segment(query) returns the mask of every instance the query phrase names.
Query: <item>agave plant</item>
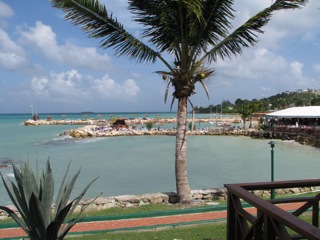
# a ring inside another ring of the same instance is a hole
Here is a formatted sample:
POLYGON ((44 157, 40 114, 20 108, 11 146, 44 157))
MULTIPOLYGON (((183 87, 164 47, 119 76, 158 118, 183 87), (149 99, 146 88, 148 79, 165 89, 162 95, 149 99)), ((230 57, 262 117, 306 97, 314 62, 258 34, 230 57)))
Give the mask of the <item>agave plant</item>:
POLYGON ((16 184, 10 179, 5 180, 2 174, 0 173, 5 187, 13 203, 16 207, 21 216, 20 218, 13 210, 1 205, 0 209, 8 213, 24 231, 30 239, 45 240, 57 240, 63 239, 72 227, 83 218, 82 214, 85 208, 80 211, 73 219, 71 215, 90 186, 97 178, 91 181, 83 190, 80 195, 70 201, 69 199, 75 183, 80 173, 80 168, 72 178, 67 178, 70 162, 61 183, 59 191, 56 197, 55 203, 53 201, 54 193, 54 181, 49 159, 46 165, 46 170, 40 174, 37 165, 35 174, 33 171, 30 163, 22 163, 19 170, 13 163, 13 171, 16 184), (52 210, 53 202, 55 205, 54 211, 52 210))

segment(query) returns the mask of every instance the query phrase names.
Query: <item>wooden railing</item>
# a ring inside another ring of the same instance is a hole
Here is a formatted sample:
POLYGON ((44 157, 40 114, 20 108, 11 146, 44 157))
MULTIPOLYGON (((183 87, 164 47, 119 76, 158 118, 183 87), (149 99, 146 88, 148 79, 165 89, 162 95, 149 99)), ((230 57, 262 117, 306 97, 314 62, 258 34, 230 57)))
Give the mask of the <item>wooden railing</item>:
POLYGON ((264 190, 307 187, 315 187, 320 186, 320 179, 314 179, 310 180, 285 181, 273 182, 252 183, 240 184, 225 184, 228 192, 228 206, 227 229, 227 240, 247 240, 251 239, 260 240, 268 240, 279 239, 283 240, 294 239, 301 239, 320 240, 319 217, 319 207, 320 193, 316 193, 309 197, 302 197, 278 198, 270 200, 265 200, 252 193, 252 191, 259 190, 264 190), (290 213, 284 209, 280 208, 279 204, 284 204, 288 205, 290 203, 301 203, 299 207, 290 213), (311 224, 299 218, 300 215, 311 208, 312 220, 311 224), (252 208, 243 208, 244 201, 252 205, 252 208))

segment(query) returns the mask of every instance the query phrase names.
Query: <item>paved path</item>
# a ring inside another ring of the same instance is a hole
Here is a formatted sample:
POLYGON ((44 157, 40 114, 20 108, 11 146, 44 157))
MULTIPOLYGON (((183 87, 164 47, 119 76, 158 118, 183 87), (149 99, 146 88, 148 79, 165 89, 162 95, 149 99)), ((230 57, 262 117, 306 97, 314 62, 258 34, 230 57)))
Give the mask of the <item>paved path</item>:
MULTIPOLYGON (((155 228, 163 226, 172 226, 177 225, 183 223, 192 223, 204 221, 209 220, 213 220, 226 219, 227 215, 226 209, 221 211, 217 211, 201 213, 185 214, 170 216, 139 218, 132 219, 112 220, 105 221, 85 222, 76 224, 72 229, 71 232, 86 232, 106 230, 128 229, 145 227, 149 227, 153 226, 155 228)), ((9 239, 13 238, 26 236, 24 232, 19 228, 9 228, 7 229, 0 229, 0 239, 5 238, 9 239)), ((291 204, 279 204, 278 206, 287 211, 296 209, 300 207, 304 203, 293 203, 291 204)), ((255 214, 256 210, 253 208, 245 208, 251 214, 255 214)))

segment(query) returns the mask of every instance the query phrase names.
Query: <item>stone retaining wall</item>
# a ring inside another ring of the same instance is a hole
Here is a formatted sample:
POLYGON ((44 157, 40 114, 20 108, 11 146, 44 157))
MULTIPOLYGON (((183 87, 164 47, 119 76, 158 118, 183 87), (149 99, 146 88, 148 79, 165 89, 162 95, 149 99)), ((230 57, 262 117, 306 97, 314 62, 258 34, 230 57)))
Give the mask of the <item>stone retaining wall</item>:
POLYGON ((272 139, 289 140, 293 140, 303 145, 307 145, 315 147, 320 148, 320 138, 317 136, 311 134, 299 133, 288 132, 282 131, 284 132, 272 131, 253 131, 255 132, 251 132, 251 137, 254 138, 262 139, 263 138, 272 139))
MULTIPOLYGON (((98 197, 93 203, 92 200, 94 199, 89 199, 81 201, 79 205, 77 206, 75 211, 79 211, 86 208, 85 211, 97 211, 117 207, 125 208, 130 207, 136 207, 151 204, 172 204, 177 203, 178 198, 175 192, 168 192, 166 193, 155 193, 139 195, 126 195, 106 197, 98 197)), ((227 190, 224 188, 213 188, 215 189, 193 190, 191 192, 193 197, 196 203, 203 204, 216 204, 215 201, 226 200, 227 196, 227 190)), ((290 189, 280 189, 276 190, 276 194, 299 194, 312 191, 319 190, 315 188, 292 188, 290 189)), ((254 191, 254 194, 261 197, 270 197, 270 191, 264 190, 262 191, 254 191)), ((9 216, 4 212, 0 210, 0 219, 5 219, 9 216)), ((6 207, 8 207, 17 213, 16 209, 12 204, 6 207)))

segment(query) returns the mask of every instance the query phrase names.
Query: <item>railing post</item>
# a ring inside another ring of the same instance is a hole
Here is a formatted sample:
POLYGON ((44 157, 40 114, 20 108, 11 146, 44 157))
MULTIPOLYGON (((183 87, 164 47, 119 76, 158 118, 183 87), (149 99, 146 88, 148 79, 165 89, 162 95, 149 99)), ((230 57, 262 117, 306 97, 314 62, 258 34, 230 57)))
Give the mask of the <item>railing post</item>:
POLYGON ((304 187, 309 187, 320 186, 320 179, 314 179, 310 180, 303 180, 283 181, 264 183, 266 182, 254 183, 230 184, 224 184, 228 192, 227 235, 227 240, 249 240, 253 239, 258 240, 274 240, 276 239, 287 240, 299 238, 300 239, 320 240, 319 217, 320 193, 312 197, 281 198, 267 201, 253 194, 252 191, 257 190, 304 187), (312 224, 311 224, 300 219, 297 217, 312 206, 312 224), (299 203, 296 210, 291 214, 285 210, 282 206, 276 206, 282 204, 293 203, 299 203), (250 210, 244 209, 241 200, 245 201, 257 210, 256 216, 254 209, 250 210), (289 229, 293 230, 293 234, 289 229))
POLYGON ((263 239, 266 240, 274 240, 275 238, 275 229, 273 228, 271 220, 269 216, 265 215, 264 218, 264 234, 263 239))
POLYGON ((312 211, 312 225, 318 228, 319 228, 319 201, 317 200, 318 201, 314 201, 312 211))
POLYGON ((236 210, 232 200, 233 196, 232 193, 228 192, 227 197, 227 240, 236 240, 236 210))
POLYGON ((264 215, 263 217, 263 212, 261 212, 258 208, 257 210, 257 217, 258 221, 255 226, 254 231, 254 239, 257 240, 263 240, 263 221, 264 215))

